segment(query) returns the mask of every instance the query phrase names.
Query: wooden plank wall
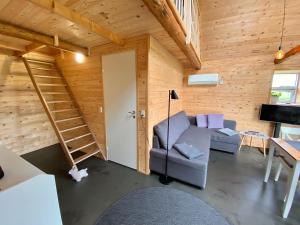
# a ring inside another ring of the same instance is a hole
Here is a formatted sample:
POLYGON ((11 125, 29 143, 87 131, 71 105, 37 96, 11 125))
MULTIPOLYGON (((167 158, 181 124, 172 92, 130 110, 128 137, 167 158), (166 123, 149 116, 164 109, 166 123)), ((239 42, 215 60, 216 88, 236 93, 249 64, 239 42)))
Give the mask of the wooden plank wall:
POLYGON ((24 154, 51 145, 58 143, 58 141, 41 103, 35 91, 29 76, 23 63, 23 61, 14 57, 5 55, 0 55, 0 127, 1 125, 0 134, 0 141, 9 149, 18 154, 24 154))
MULTIPOLYGON (((184 84, 184 108, 189 114, 204 113, 224 113, 226 118, 238 120, 238 130, 248 129, 259 130, 271 134, 273 130, 269 122, 263 122, 258 120, 259 108, 262 103, 268 103, 269 99, 272 77, 274 70, 284 69, 298 70, 300 67, 300 55, 295 56, 279 65, 274 65, 273 61, 275 52, 278 48, 280 37, 283 9, 283 1, 253 0, 247 0, 241 1, 237 0, 211 1, 200 0, 201 18, 201 41, 202 71, 192 71, 186 70, 184 84), (218 72, 224 81, 223 85, 211 87, 187 87, 187 75, 193 72, 218 72)), ((300 5, 300 0, 287 0, 286 16, 286 23, 283 41, 283 49, 288 50, 300 43, 300 31, 298 28, 300 17, 299 11, 300 5)))
MULTIPOLYGON (((80 106, 87 121, 92 131, 96 136, 98 141, 105 150, 106 153, 105 141, 104 106, 103 86, 102 73, 101 56, 105 54, 110 54, 128 50, 135 50, 137 57, 137 94, 138 98, 137 103, 137 111, 147 110, 147 87, 149 34, 128 39, 123 47, 111 44, 102 45, 98 47, 92 48, 90 57, 87 57, 85 63, 81 64, 76 63, 72 54, 65 54, 65 57, 57 56, 57 61, 74 95, 76 100, 80 106), (100 112, 100 107, 103 107, 103 113, 100 112)), ((146 136, 147 121, 137 116, 138 122, 138 171, 145 173, 148 172, 147 166, 148 162, 146 136)))
POLYGON ((148 105, 149 113, 148 122, 148 136, 151 146, 152 144, 153 130, 153 126, 163 120, 167 118, 168 112, 168 91, 172 89, 176 90, 176 91, 179 96, 179 100, 171 100, 171 114, 174 114, 179 111, 183 110, 182 97, 183 99, 183 78, 184 70, 182 64, 172 55, 160 45, 158 41, 153 38, 150 39, 149 62, 148 87, 148 105))
POLYGON ((100 58, 97 56, 90 57, 86 57, 84 63, 80 64, 75 61, 74 54, 70 53, 64 53, 63 58, 60 56, 56 56, 56 61, 58 66, 62 72, 71 90, 90 129, 94 135, 103 152, 106 154, 105 147, 105 134, 104 117, 104 113, 101 113, 100 109, 103 105, 103 86, 101 72, 100 58))
MULTIPOLYGON (((85 116, 89 125, 94 133, 98 138, 99 143, 105 148, 105 123, 102 73, 101 58, 102 55, 114 53, 129 50, 135 50, 137 55, 137 111, 146 110, 146 119, 142 119, 138 115, 138 171, 149 174, 149 150, 152 144, 153 126, 160 121, 167 117, 168 95, 168 90, 171 89, 178 91, 179 97, 182 97, 182 83, 184 70, 182 64, 153 38, 148 35, 138 36, 127 40, 125 46, 117 46, 113 44, 102 45, 98 47, 92 48, 92 55, 86 58, 85 63, 81 64, 76 63, 72 54, 66 54, 63 58, 57 55, 57 61, 85 116), (99 107, 103 107, 103 113, 99 112, 99 107)), ((172 114, 182 110, 182 99, 172 103, 172 114)))

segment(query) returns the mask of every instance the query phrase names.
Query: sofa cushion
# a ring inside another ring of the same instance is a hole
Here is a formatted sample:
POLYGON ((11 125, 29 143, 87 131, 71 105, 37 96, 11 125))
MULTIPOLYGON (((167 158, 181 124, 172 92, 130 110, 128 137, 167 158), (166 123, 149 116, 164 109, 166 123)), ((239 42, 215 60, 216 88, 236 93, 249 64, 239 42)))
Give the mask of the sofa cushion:
MULTIPOLYGON (((180 136, 181 136, 183 132, 189 128, 190 124, 190 123, 185 113, 185 112, 182 111, 170 117, 169 130, 169 147, 168 145, 169 150, 170 150, 180 136)), ((167 133, 168 121, 169 120, 165 119, 154 127, 154 131, 155 133, 159 138, 161 145, 164 149, 167 149, 167 133)))
POLYGON ((223 134, 218 132, 218 129, 209 129, 209 133, 211 134, 211 141, 214 141, 226 143, 239 145, 240 143, 240 136, 238 134, 231 136, 227 136, 229 135, 223 134))
POLYGON ((224 128, 224 115, 222 114, 208 114, 208 128, 224 128))
POLYGON ((174 148, 185 157, 188 159, 191 159, 196 158, 204 154, 204 153, 193 146, 186 143, 177 143, 179 144, 174 144, 174 148))
POLYGON ((197 116, 196 114, 197 127, 206 127, 207 129, 208 125, 208 119, 207 115, 202 114, 198 114, 197 116))
POLYGON ((178 139, 176 142, 177 143, 185 143, 189 144, 193 146, 199 150, 203 152, 205 152, 204 159, 208 161, 209 152, 210 146, 210 133, 206 131, 209 129, 205 128, 199 128, 196 126, 190 126, 178 139))

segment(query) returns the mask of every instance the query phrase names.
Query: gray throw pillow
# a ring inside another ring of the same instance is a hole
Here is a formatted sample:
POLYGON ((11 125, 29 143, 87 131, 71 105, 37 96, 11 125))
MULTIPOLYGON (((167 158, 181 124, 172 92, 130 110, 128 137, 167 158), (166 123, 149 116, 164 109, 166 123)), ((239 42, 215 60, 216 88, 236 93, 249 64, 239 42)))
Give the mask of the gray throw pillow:
POLYGON ((175 144, 173 147, 180 153, 185 157, 188 159, 193 159, 198 157, 204 154, 204 153, 191 145, 190 145, 186 143, 178 143, 180 144, 175 144))

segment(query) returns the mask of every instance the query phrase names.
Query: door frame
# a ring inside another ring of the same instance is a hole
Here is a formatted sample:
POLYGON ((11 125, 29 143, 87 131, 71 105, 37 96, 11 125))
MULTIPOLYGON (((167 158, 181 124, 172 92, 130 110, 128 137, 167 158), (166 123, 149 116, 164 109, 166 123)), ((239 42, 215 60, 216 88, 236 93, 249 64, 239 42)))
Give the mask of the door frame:
POLYGON ((137 53, 138 53, 136 48, 129 48, 125 49, 117 50, 105 53, 102 53, 100 56, 101 72, 102 76, 103 94, 103 108, 104 120, 105 136, 106 156, 106 157, 109 161, 109 150, 107 144, 107 134, 105 110, 104 81, 103 62, 102 60, 103 56, 110 55, 127 52, 133 51, 135 55, 135 69, 136 91, 136 118, 136 145, 136 171, 139 171, 140 160, 139 153, 138 145, 139 141, 139 125, 138 125, 140 117, 139 102, 139 94, 138 89, 139 91, 138 74, 137 53))

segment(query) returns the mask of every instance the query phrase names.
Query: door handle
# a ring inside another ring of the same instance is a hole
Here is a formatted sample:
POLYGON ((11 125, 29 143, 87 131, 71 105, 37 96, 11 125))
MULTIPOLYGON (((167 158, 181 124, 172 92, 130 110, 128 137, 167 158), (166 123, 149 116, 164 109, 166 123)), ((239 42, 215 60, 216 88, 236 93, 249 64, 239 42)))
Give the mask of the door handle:
POLYGON ((131 118, 135 118, 136 117, 136 113, 134 109, 133 111, 127 113, 129 114, 133 117, 131 118))

